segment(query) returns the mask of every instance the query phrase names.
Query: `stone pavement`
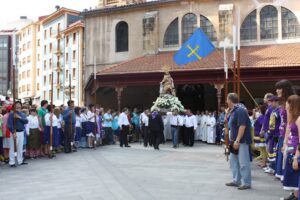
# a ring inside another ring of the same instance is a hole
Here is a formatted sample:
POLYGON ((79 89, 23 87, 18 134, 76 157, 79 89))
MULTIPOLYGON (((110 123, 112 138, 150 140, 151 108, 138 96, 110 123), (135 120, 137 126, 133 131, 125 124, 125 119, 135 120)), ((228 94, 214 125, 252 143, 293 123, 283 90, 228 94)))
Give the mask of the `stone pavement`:
POLYGON ((276 200, 288 194, 283 192, 281 184, 272 177, 264 174, 253 163, 253 190, 239 191, 235 188, 224 187, 225 182, 230 181, 230 173, 228 164, 225 159, 222 147, 198 143, 193 148, 183 147, 172 149, 171 144, 161 145, 161 151, 156 151, 151 148, 145 148, 139 144, 133 144, 131 148, 121 148, 117 145, 101 147, 96 150, 85 149, 73 154, 60 154, 52 160, 46 159, 30 160, 28 166, 22 166, 12 169, 5 165, 0 165, 0 200, 105 200, 186 200, 255 200, 276 200))

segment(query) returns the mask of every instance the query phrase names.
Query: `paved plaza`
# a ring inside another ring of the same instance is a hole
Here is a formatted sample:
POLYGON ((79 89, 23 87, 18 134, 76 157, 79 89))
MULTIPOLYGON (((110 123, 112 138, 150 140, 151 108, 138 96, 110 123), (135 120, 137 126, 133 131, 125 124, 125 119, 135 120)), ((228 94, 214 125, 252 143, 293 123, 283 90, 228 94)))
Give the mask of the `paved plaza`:
POLYGON ((151 148, 145 148, 139 144, 133 144, 131 148, 121 148, 117 145, 101 147, 96 150, 85 149, 73 154, 60 154, 52 160, 44 159, 29 161, 29 165, 12 169, 5 165, 0 165, 0 200, 50 200, 54 199, 61 200, 148 200, 154 199, 161 200, 219 200, 276 200, 286 195, 283 191, 280 183, 271 176, 264 174, 253 164, 253 190, 239 191, 235 188, 224 187, 225 182, 230 181, 230 173, 228 164, 224 156, 222 147, 198 143, 193 148, 181 147, 177 149, 172 149, 170 144, 162 145, 160 151, 155 151, 151 148))

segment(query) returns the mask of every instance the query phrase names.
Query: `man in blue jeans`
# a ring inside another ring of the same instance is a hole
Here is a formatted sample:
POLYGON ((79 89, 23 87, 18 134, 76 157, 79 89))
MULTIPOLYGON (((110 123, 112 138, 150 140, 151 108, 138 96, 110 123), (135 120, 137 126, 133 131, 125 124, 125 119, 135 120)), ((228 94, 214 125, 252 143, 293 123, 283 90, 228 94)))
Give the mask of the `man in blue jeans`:
POLYGON ((251 188, 251 171, 250 156, 249 147, 252 142, 251 129, 251 123, 246 109, 243 104, 238 104, 239 100, 238 96, 234 93, 230 93, 227 97, 227 103, 230 110, 228 126, 230 131, 229 139, 230 141, 230 165, 233 177, 233 181, 229 183, 226 183, 226 186, 238 187, 239 190, 245 190, 251 188))
POLYGON ((172 112, 172 114, 170 118, 171 130, 173 146, 173 148, 177 148, 178 140, 178 134, 179 126, 181 126, 180 121, 180 117, 178 113, 178 110, 176 109, 175 108, 172 112))

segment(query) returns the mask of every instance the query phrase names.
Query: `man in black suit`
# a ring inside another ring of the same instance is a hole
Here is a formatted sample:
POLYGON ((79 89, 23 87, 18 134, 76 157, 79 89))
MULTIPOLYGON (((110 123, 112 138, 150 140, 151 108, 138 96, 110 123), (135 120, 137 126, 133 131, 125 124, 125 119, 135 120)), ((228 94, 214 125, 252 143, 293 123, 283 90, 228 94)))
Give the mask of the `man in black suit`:
POLYGON ((163 121, 161 116, 156 109, 154 109, 149 118, 149 129, 153 138, 153 142, 154 148, 155 150, 159 150, 160 139, 161 135, 164 130, 164 126, 163 121))

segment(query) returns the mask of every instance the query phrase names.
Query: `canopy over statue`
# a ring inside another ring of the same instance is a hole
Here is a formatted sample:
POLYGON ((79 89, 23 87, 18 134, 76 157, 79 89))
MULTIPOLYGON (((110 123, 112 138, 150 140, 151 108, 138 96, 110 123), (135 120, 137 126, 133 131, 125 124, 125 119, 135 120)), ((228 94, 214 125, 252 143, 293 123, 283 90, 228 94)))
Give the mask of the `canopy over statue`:
POLYGON ((164 112, 168 112, 173 110, 176 109, 183 112, 184 108, 179 100, 176 96, 176 95, 173 78, 171 76, 169 72, 170 68, 168 66, 164 66, 162 69, 164 70, 164 75, 162 80, 160 83, 159 97, 157 99, 151 109, 156 109, 164 112))

